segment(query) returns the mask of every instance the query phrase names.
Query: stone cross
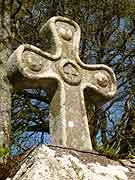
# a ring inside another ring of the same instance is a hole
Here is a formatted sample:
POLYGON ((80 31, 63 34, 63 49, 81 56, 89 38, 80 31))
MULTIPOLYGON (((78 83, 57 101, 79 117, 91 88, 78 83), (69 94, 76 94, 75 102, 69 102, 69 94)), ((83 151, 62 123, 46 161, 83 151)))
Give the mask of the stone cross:
POLYGON ((32 45, 25 44, 20 46, 10 57, 8 63, 9 70, 8 75, 10 79, 11 76, 13 86, 18 87, 26 88, 41 87, 47 89, 50 100, 49 119, 50 133, 53 143, 81 150, 91 150, 92 148, 85 104, 85 100, 89 100, 89 103, 94 102, 96 103, 105 102, 112 98, 116 92, 116 82, 114 74, 112 70, 108 67, 104 65, 89 65, 85 64, 80 60, 79 55, 80 30, 79 25, 70 19, 58 16, 59 17, 53 17, 45 24, 41 30, 41 34, 45 39, 45 44, 48 45, 45 50, 43 48, 42 50, 32 45))

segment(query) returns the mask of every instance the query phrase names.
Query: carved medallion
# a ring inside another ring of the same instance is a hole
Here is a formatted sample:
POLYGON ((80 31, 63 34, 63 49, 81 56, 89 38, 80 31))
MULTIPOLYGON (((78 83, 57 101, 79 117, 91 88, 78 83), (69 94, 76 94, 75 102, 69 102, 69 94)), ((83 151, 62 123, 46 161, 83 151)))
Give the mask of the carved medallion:
POLYGON ((60 64, 59 69, 61 75, 65 81, 66 82, 72 85, 77 85, 79 84, 81 80, 79 70, 77 65, 70 61, 67 61, 65 60, 60 64))
POLYGON ((26 50, 23 54, 23 60, 29 68, 31 70, 35 72, 40 72, 43 66, 42 61, 43 60, 39 57, 37 60, 37 55, 35 55, 35 53, 27 51, 26 50))
POLYGON ((67 41, 70 41, 73 37, 74 27, 73 26, 63 22, 57 22, 56 25, 56 27, 58 31, 59 36, 63 39, 67 41))
POLYGON ((61 37, 65 40, 70 41, 72 38, 72 33, 71 29, 68 29, 68 30, 64 28, 60 27, 62 28, 59 28, 59 33, 61 37))
POLYGON ((103 74, 105 73, 99 72, 96 74, 95 73, 95 77, 97 81, 97 84, 103 88, 106 88, 109 84, 109 80, 107 76, 108 75, 103 74))

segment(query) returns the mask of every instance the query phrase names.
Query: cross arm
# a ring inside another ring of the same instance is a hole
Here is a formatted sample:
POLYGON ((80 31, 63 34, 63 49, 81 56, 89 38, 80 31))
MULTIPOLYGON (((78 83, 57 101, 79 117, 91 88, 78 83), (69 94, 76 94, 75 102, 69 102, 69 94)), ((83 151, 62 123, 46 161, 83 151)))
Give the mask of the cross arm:
POLYGON ((88 89, 86 90, 91 99, 95 102, 93 103, 104 103, 113 98, 116 93, 117 86, 116 83, 116 79, 114 74, 111 68, 107 66, 102 64, 94 65, 87 65, 81 62, 80 66, 83 68, 82 73, 82 81, 81 85, 83 89, 88 89))
POLYGON ((43 51, 40 49, 32 45, 26 44, 23 45, 20 45, 13 53, 9 58, 8 61, 7 66, 7 70, 8 76, 12 76, 17 70, 17 69, 25 75, 26 65, 27 64, 31 69, 32 70, 33 68, 33 71, 37 71, 37 72, 41 70, 42 62, 43 64, 44 59, 55 60, 60 58, 59 52, 56 52, 55 56, 47 52, 43 51), (38 56, 38 59, 35 61, 31 59, 30 61, 30 55, 32 59, 32 56, 38 56), (26 57, 27 55, 27 59, 26 57))
POLYGON ((59 81, 59 77, 55 71, 55 65, 54 65, 56 60, 49 59, 49 57, 45 55, 45 52, 38 48, 34 46, 27 44, 26 44, 18 47, 17 49, 10 57, 7 64, 7 71, 8 77, 11 82, 14 86, 14 87, 25 88, 29 87, 30 88, 38 87, 40 84, 40 87, 47 88, 52 84, 53 84, 55 79, 55 81, 59 81))

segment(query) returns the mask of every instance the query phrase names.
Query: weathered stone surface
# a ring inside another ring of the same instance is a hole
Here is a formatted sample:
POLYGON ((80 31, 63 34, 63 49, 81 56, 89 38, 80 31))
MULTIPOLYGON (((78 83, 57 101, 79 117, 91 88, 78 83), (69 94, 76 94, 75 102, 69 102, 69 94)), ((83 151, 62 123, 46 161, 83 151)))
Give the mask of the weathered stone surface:
MULTIPOLYGON (((127 159, 129 160, 126 159, 124 160, 119 161, 125 166, 129 166, 128 167, 132 172, 134 172, 135 175, 135 159, 127 159)), ((134 178, 135 178, 135 177, 134 176, 134 178)))
MULTIPOLYGON (((8 149, 10 142, 10 122, 11 116, 10 118, 11 113, 10 108, 11 110, 11 97, 10 95, 11 87, 7 77, 6 66, 6 61, 7 61, 9 56, 10 50, 6 49, 2 50, 1 49, 0 47, 0 148, 3 148, 8 149)), ((0 160, 1 162, 1 158, 0 156, 0 160)))
POLYGON ((50 148, 44 145, 41 146, 36 148, 27 158, 17 173, 13 178, 9 178, 6 180, 79 180, 119 180, 134 180, 135 176, 127 167, 122 166, 119 162, 108 159, 106 157, 100 156, 98 154, 90 152, 81 152, 73 150, 69 150, 61 148, 51 147, 50 148))
POLYGON ((80 30, 79 26, 73 21, 72 21, 67 18, 57 16, 50 19, 41 30, 41 34, 45 37, 46 41, 48 38, 48 48, 44 51, 34 46, 26 44, 21 46, 13 53, 9 59, 8 64, 9 71, 8 72, 9 80, 12 76, 12 83, 15 87, 20 88, 26 88, 39 87, 48 89, 48 93, 50 100, 50 111, 49 115, 50 123, 50 132, 52 139, 52 143, 56 144, 60 144, 65 146, 79 149, 84 150, 92 149, 89 130, 85 104, 84 93, 87 100, 96 103, 102 102, 103 103, 107 101, 113 97, 116 91, 116 83, 114 74, 112 70, 108 67, 104 65, 87 65, 82 62, 79 57, 79 52, 80 30))

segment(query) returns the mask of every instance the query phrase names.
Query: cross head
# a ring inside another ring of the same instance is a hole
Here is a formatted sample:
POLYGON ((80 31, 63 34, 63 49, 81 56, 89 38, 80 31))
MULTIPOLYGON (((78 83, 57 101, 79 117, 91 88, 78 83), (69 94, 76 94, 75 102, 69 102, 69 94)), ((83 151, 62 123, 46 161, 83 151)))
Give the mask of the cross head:
POLYGON ((38 87, 46 88, 48 91, 48 95, 50 100, 49 115, 49 120, 50 134, 52 139, 52 143, 62 145, 68 147, 75 148, 81 150, 91 150, 92 146, 88 124, 85 101, 97 103, 104 103, 111 99, 115 95, 116 91, 116 82, 114 74, 112 70, 108 66, 100 64, 98 65, 91 65, 85 64, 79 59, 79 54, 80 29, 77 23, 67 18, 56 16, 58 17, 53 17, 41 28, 40 34, 45 38, 45 42, 48 43, 48 47, 44 50, 36 47, 32 45, 26 44, 19 46, 17 50, 11 55, 8 61, 8 65, 10 70, 8 74, 9 77, 14 77, 11 83, 16 87, 29 88, 38 87))

